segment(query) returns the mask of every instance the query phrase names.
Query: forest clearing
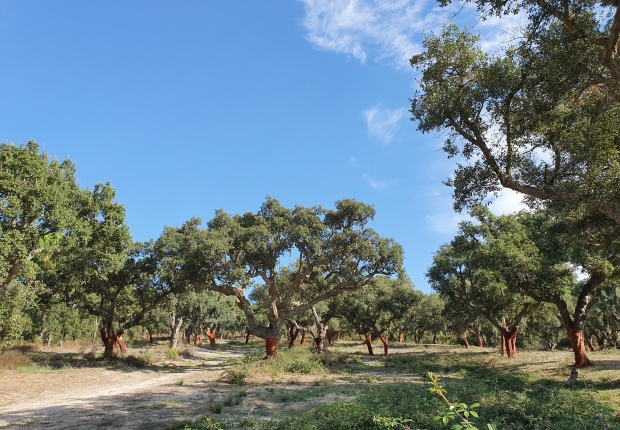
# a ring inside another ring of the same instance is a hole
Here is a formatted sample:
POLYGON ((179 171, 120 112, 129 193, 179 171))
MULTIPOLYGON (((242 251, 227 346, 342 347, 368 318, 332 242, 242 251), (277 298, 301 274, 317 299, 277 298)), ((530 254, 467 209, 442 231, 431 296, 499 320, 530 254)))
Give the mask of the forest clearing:
MULTIPOLYGON (((105 358, 91 352, 79 352, 79 345, 23 353, 32 363, 12 369, 4 359, 0 371, 3 387, 0 403, 0 428, 78 429, 83 428, 148 429, 258 429, 319 428, 324 429, 447 428, 432 419, 449 411, 441 398, 429 391, 428 371, 438 375, 450 402, 470 404, 479 403, 479 418, 471 421, 482 429, 490 422, 499 428, 575 429, 611 428, 617 428, 620 421, 620 350, 604 350, 590 353, 594 366, 582 369, 575 386, 564 386, 571 375, 572 351, 520 351, 515 359, 501 357, 497 348, 464 348, 453 345, 394 345, 390 357, 368 356, 363 340, 341 340, 321 355, 301 346, 281 350, 275 359, 264 360, 263 344, 234 341, 218 345, 216 349, 186 346, 176 360, 168 359, 164 345, 134 348, 126 358, 105 358), (379 421, 381 417, 414 421, 391 427, 379 421)), ((22 356, 19 350, 5 353, 22 356)))

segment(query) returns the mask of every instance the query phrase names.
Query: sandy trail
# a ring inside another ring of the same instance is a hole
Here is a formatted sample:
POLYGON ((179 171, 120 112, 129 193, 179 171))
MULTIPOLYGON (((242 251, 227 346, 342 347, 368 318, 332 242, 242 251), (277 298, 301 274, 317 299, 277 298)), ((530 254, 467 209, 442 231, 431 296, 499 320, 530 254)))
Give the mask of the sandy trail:
POLYGON ((0 428, 67 429, 102 428, 126 429, 149 428, 160 428, 179 419, 195 419, 208 412, 208 402, 213 399, 213 387, 223 385, 217 382, 223 371, 221 364, 230 358, 244 355, 238 352, 219 353, 211 355, 206 351, 196 355, 203 360, 198 365, 161 367, 157 370, 126 368, 113 369, 91 368, 50 370, 43 373, 25 374, 14 371, 0 371, 0 377, 3 382, 0 392, 0 428))

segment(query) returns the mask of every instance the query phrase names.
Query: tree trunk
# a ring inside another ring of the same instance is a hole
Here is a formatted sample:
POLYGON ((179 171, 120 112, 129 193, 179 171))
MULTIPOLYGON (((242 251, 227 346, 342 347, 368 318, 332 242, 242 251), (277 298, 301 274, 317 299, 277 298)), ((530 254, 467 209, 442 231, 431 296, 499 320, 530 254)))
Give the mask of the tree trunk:
POLYGON ((437 343, 436 338, 437 335, 435 333, 433 336, 433 344, 436 344, 437 343))
POLYGON ((267 338, 265 339, 266 343, 266 354, 268 358, 275 358, 277 355, 277 350, 279 342, 279 339, 275 338, 267 338))
POLYGON ((114 350, 114 346, 117 342, 122 354, 126 354, 127 351, 124 343, 122 337, 124 330, 120 330, 116 333, 112 330, 109 331, 104 328, 100 329, 100 335, 105 347, 105 353, 112 353, 114 350))
POLYGON ((294 327, 295 326, 290 326, 289 329, 289 348, 292 348, 301 330, 294 327))
POLYGON ((373 349, 372 346, 372 338, 370 333, 365 333, 365 342, 367 346, 369 355, 374 355, 373 349))
POLYGON ((516 358, 516 338, 518 330, 518 327, 513 327, 509 332, 506 328, 502 327, 500 331, 502 338, 502 351, 510 358, 516 358))
POLYGON ((588 359, 585 346, 583 330, 576 330, 570 329, 566 331, 571 343, 575 358, 575 367, 580 368, 586 367, 592 365, 591 361, 588 359))
POLYGON ((210 332, 209 331, 205 331, 205 335, 209 338, 209 342, 211 347, 215 347, 216 345, 216 339, 215 332, 215 328, 212 328, 210 332))
POLYGON ((178 337, 181 326, 183 322, 183 317, 177 319, 174 312, 169 312, 169 325, 171 330, 170 341, 170 348, 176 348, 178 343, 178 337))
POLYGON ((200 343, 200 336, 199 334, 195 334, 194 337, 194 346, 198 346, 200 343))
POLYGON ((479 333, 477 337, 478 341, 478 347, 483 347, 483 339, 481 335, 479 333))
POLYGON ((466 331, 461 334, 458 334, 458 338, 459 337, 461 341, 461 345, 465 348, 469 348, 468 337, 467 339, 468 335, 467 331, 466 331))
POLYGON ((245 344, 248 344, 249 343, 250 335, 249 329, 246 333, 245 340, 245 344))
POLYGON ((389 347, 388 339, 382 335, 380 335, 380 340, 382 341, 384 348, 384 357, 388 357, 388 345, 389 347))
POLYGON ((333 346, 334 342, 334 339, 338 337, 336 336, 339 336, 340 331, 334 331, 328 330, 327 333, 328 342, 330 346, 333 346))
POLYGON ((595 351, 595 348, 590 338, 586 338, 586 343, 590 351, 593 352, 595 351))
POLYGON ((556 344, 554 342, 550 341, 548 341, 548 347, 550 352, 553 352, 555 350, 556 344))
POLYGON ((404 332, 400 331, 399 330, 398 337, 398 343, 401 344, 404 342, 404 332))
POLYGON ((300 345, 303 346, 305 345, 305 341, 306 333, 305 331, 302 331, 301 336, 300 345))

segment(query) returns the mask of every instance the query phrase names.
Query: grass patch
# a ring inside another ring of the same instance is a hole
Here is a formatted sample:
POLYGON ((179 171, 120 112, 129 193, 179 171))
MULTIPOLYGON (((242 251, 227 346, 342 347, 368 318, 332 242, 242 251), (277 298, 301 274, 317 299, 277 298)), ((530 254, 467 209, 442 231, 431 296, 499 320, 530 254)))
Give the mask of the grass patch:
POLYGON ((177 360, 179 356, 179 350, 176 348, 168 348, 166 351, 166 356, 171 360, 177 360))
POLYGON ((7 370, 16 370, 20 368, 27 368, 35 366, 34 362, 29 356, 18 350, 11 350, 0 354, 0 369, 7 370))

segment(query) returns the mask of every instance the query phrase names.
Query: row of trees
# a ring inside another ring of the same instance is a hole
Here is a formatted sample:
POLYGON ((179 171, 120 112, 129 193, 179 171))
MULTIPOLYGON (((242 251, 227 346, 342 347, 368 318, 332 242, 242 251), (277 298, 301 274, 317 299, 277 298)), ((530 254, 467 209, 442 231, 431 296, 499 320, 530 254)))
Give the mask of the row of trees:
POLYGON ((198 343, 203 333, 214 344, 216 331, 242 332, 265 339, 267 355, 275 355, 283 329, 288 328, 293 343, 296 332, 310 333, 319 351, 342 329, 363 335, 372 355, 372 339, 380 338, 387 356, 390 339, 409 335, 418 343, 425 333, 440 334, 453 329, 466 344, 467 333, 473 330, 479 339, 490 336, 489 323, 499 330, 506 353, 513 357, 516 334, 523 317, 529 317, 528 327, 540 326, 537 332, 551 343, 557 343, 557 325, 539 303, 554 304, 574 346, 577 365, 588 364, 583 340, 595 336, 600 346, 617 338, 618 294, 613 279, 616 231, 605 217, 577 211, 571 216, 553 216, 551 211, 496 217, 482 206, 471 211, 478 223, 463 223, 457 237, 438 251, 427 277, 439 294, 426 295, 416 290, 402 270, 402 247, 365 226, 375 216, 372 207, 352 200, 337 201, 335 210, 298 207, 286 209, 277 200, 268 198, 258 212, 231 216, 220 210, 204 229, 199 219, 191 219, 180 227, 166 227, 159 239, 144 243, 134 243, 125 222, 124 208, 114 201, 114 192, 108 184, 81 190, 76 183, 72 163, 48 159, 34 142, 19 146, 4 144, 0 147, 1 237, 0 339, 5 346, 28 333, 48 340, 99 335, 108 352, 118 344, 124 354, 123 333, 139 324, 151 333, 170 328, 171 346, 176 346, 180 331, 198 343), (574 266, 595 275, 580 283, 574 280, 574 266), (598 289, 607 300, 597 300, 594 308, 590 303, 598 289))
POLYGON ((239 315, 230 310, 231 299, 244 316, 247 333, 265 339, 267 355, 275 355, 284 325, 329 299, 360 288, 378 276, 393 276, 402 272, 402 248, 394 240, 381 237, 366 225, 375 216, 373 207, 351 200, 338 201, 335 209, 297 207, 286 209, 276 199, 268 198, 258 212, 231 216, 220 210, 204 229, 199 219, 191 219, 180 227, 166 227, 159 238, 145 243, 133 242, 125 220, 125 208, 114 200, 114 191, 109 184, 98 184, 92 190, 80 188, 75 179, 75 169, 69 160, 50 160, 34 142, 18 146, 3 143, 0 149, 0 338, 5 346, 20 337, 34 314, 39 313, 41 333, 45 330, 43 322, 54 320, 55 305, 63 305, 65 310, 93 317, 106 351, 112 351, 116 343, 125 352, 123 333, 140 324, 149 325, 162 305, 170 309, 169 322, 174 344, 184 318, 195 337, 201 332, 213 334, 218 325, 238 325, 239 315), (283 260, 293 256, 295 263, 283 267, 283 260))

